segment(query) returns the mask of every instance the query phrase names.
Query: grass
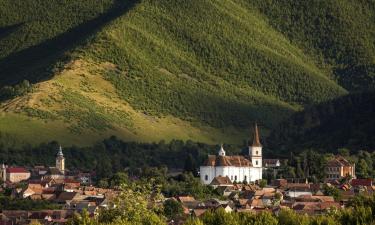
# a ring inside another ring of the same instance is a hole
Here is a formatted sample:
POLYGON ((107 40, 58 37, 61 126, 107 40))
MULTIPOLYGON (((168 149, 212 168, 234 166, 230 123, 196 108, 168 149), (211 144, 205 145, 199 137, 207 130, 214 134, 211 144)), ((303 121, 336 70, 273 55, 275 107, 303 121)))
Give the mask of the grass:
POLYGON ((135 110, 118 96, 112 84, 99 75, 92 74, 87 70, 95 68, 102 69, 98 65, 80 60, 73 62, 60 74, 53 79, 39 84, 35 87, 35 91, 2 107, 1 128, 3 136, 2 140, 14 141, 19 144, 24 143, 35 144, 56 140, 65 145, 76 145, 85 146, 94 144, 100 139, 115 135, 125 140, 142 142, 179 139, 184 140, 195 140, 215 144, 223 142, 230 143, 240 143, 247 138, 247 131, 239 130, 234 127, 230 127, 219 129, 199 124, 193 124, 171 116, 166 116, 161 118, 148 115, 135 110), (82 88, 82 82, 87 87, 82 88))
MULTIPOLYGON (((0 75, 11 69, 11 74, 34 77, 41 68, 54 78, 38 80, 33 92, 4 103, 2 107, 5 119, 9 115, 27 116, 45 126, 56 123, 65 125, 61 141, 68 136, 88 136, 82 142, 93 142, 112 133, 128 140, 155 141, 162 139, 190 139, 213 143, 222 142, 239 143, 245 138, 251 123, 257 120, 266 131, 276 127, 279 123, 307 106, 322 103, 348 94, 347 87, 337 76, 335 70, 344 69, 352 65, 351 71, 358 71, 357 65, 365 72, 360 74, 371 80, 371 53, 371 45, 360 45, 361 54, 350 48, 340 49, 338 40, 345 34, 371 26, 371 22, 361 27, 361 21, 368 21, 362 16, 351 24, 340 27, 327 25, 325 20, 317 21, 325 24, 317 34, 306 33, 305 28, 296 28, 294 24, 288 24, 281 19, 283 11, 273 7, 273 0, 251 2, 243 0, 197 0, 183 1, 161 0, 157 1, 145 0, 132 4, 128 1, 91 1, 78 3, 67 1, 61 3, 68 14, 54 30, 37 33, 38 30, 58 25, 61 15, 55 11, 58 3, 53 1, 51 6, 29 2, 30 7, 8 12, 0 24, 0 46, 7 46, 0 59, 0 75), (35 54, 39 48, 46 49, 45 41, 49 39, 65 40, 67 31, 70 44, 35 57, 35 63, 24 65, 18 64, 25 55, 23 51, 35 54), (332 49, 322 45, 326 28, 330 31, 330 38, 335 41, 332 49), (23 15, 49 7, 53 7, 34 18, 19 18, 17 14, 23 15), (37 37, 22 37, 22 29, 26 29, 37 37), (334 57, 325 51, 337 51, 341 56, 334 57), (83 31, 81 39, 71 34, 83 31), (4 66, 10 60, 15 63, 13 67, 4 66), (96 21, 95 29, 90 30, 92 20, 96 21), (113 17, 113 9, 123 9, 113 17), (24 43, 12 49, 11 43, 24 43), (354 60, 345 61, 344 54, 354 60), (45 17, 50 19, 45 22, 40 22, 45 17), (72 8, 83 12, 77 14, 72 8), (40 60, 51 59, 48 63, 40 60), (103 15, 108 19, 101 21, 103 15), (18 52, 22 53, 19 59, 18 52)), ((298 8, 310 3, 300 3, 295 6, 291 2, 285 6, 279 5, 291 19, 294 15, 305 17, 306 10, 298 8)), ((353 4, 344 1, 337 11, 339 21, 350 22, 353 4), (350 11, 344 11, 346 5, 350 11)), ((317 29, 312 24, 316 17, 312 16, 304 23, 296 19, 300 26, 317 29)), ((373 40, 369 30, 369 35, 359 32, 355 40, 373 40)), ((331 5, 321 4, 327 10, 339 3, 333 0, 331 5)), ((10 2, 4 1, 3 8, 12 9, 10 2)), ((351 74, 346 81, 358 85, 351 74)), ((371 16, 372 12, 370 7, 364 14, 371 16)), ((369 5, 361 0, 362 6, 369 5)))

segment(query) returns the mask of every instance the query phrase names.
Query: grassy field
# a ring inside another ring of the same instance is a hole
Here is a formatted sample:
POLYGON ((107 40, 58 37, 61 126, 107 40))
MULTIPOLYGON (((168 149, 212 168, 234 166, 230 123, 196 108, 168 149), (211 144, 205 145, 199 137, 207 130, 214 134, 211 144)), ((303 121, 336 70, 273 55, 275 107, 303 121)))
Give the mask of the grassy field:
MULTIPOLYGON (((224 141, 228 143, 239 143, 247 138, 248 129, 241 132, 233 127, 218 129, 202 125, 198 126, 171 116, 155 117, 135 110, 127 103, 118 96, 112 84, 100 75, 91 73, 86 70, 96 68, 101 71, 101 66, 79 60, 68 64, 67 68, 51 80, 39 83, 31 93, 4 103, 1 108, 2 112, 0 118, 0 129, 7 142, 23 141, 21 143, 30 143, 34 144, 56 140, 67 145, 90 145, 103 138, 115 135, 126 140, 143 142, 178 139, 187 140, 196 140, 208 143, 219 143, 224 141)), ((107 67, 111 65, 101 65, 107 67)))
MULTIPOLYGON (((347 89, 354 90, 360 86, 359 78, 351 75, 342 80, 338 71, 368 71, 360 75, 371 81, 361 86, 366 89, 371 87, 373 57, 372 49, 373 32, 363 33, 374 24, 362 16, 349 25, 356 7, 349 2, 321 4, 328 16, 318 22, 323 25, 317 33, 311 34, 294 26, 305 26, 314 30, 313 22, 319 17, 318 11, 305 15, 307 3, 281 5, 289 19, 296 15, 295 23, 289 24, 281 19, 283 12, 274 7, 273 1, 215 0, 104 1, 91 0, 86 2, 52 1, 51 5, 29 1, 24 5, 17 1, 20 9, 14 11, 10 1, 2 0, 0 4, 5 16, 0 23, 0 46, 5 49, 0 56, 1 86, 18 82, 26 78, 34 82, 33 91, 2 103, 2 132, 23 140, 36 143, 53 139, 80 145, 90 144, 108 135, 116 135, 127 140, 148 141, 179 139, 190 139, 211 143, 227 142, 241 144, 249 135, 250 126, 255 120, 261 125, 265 135, 282 121, 307 106, 332 100, 347 94, 347 89), (356 52, 348 47, 342 48, 341 38, 350 40, 356 30, 359 37, 355 39, 361 52, 356 52), (333 46, 322 46, 326 29, 333 46), (331 10, 337 20, 331 28, 328 24, 331 10), (38 138, 28 137, 35 130, 42 130, 38 138), (23 130, 11 125, 13 121, 26 126, 23 130), (46 10, 32 18, 19 15, 32 15, 42 9, 46 10), (63 21, 60 10, 65 11, 63 21), (340 20, 346 25, 340 27, 340 20)), ((373 14, 373 8, 364 11, 370 18, 373 14)), ((361 0, 361 7, 368 6, 367 2, 361 0)), ((320 5, 311 5, 315 10, 320 5)))

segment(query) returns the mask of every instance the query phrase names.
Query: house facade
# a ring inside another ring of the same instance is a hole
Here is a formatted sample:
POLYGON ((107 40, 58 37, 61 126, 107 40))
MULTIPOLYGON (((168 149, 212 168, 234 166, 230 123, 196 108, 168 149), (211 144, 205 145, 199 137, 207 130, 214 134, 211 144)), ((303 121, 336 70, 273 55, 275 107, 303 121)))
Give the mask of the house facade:
POLYGON ((331 180, 340 179, 347 176, 351 176, 352 178, 356 178, 355 173, 355 164, 350 163, 350 162, 343 157, 341 156, 336 156, 336 157, 328 161, 327 164, 325 171, 327 175, 327 179, 331 180))
POLYGON ((6 169, 6 180, 12 183, 17 183, 21 181, 28 180, 30 177, 31 173, 24 168, 20 167, 11 167, 6 169))
POLYGON ((254 136, 252 144, 248 148, 249 152, 247 156, 242 156, 238 155, 232 156, 227 156, 222 145, 217 155, 209 155, 207 160, 200 168, 200 178, 202 183, 208 185, 213 181, 215 177, 228 177, 231 182, 254 182, 258 180, 262 179, 262 145, 261 145, 257 126, 255 123, 254 130, 254 136))

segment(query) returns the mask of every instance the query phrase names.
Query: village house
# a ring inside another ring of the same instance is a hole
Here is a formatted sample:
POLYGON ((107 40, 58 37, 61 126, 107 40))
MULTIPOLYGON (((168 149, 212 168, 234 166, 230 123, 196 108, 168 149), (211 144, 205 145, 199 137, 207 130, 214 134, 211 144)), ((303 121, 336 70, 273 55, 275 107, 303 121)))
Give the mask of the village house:
POLYGON ((350 162, 343 157, 341 156, 334 156, 336 157, 332 159, 327 162, 327 165, 325 171, 327 175, 326 179, 331 180, 336 180, 349 176, 353 178, 356 178, 355 173, 355 164, 350 162))
POLYGON ((248 148, 248 155, 246 156, 237 155, 233 156, 226 156, 226 153, 222 145, 217 155, 209 155, 204 165, 200 167, 200 177, 202 183, 208 185, 212 182, 215 177, 228 177, 233 182, 254 182, 258 180, 262 179, 262 145, 261 145, 257 126, 255 123, 254 130, 254 136, 252 144, 248 148))
POLYGON ((2 179, 3 181, 7 181, 11 183, 17 183, 29 179, 31 175, 30 171, 27 171, 25 168, 21 167, 7 167, 3 164, 2 163, 1 169, 2 179))
POLYGON ((263 159, 263 166, 266 168, 276 168, 281 166, 280 160, 278 159, 263 159))

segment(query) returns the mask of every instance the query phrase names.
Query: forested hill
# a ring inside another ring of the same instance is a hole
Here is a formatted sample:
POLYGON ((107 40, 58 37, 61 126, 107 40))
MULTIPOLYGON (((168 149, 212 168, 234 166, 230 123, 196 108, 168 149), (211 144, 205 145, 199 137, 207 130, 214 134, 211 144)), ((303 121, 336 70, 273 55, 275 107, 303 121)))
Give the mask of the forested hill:
POLYGON ((285 0, 255 0, 255 5, 257 5, 261 12, 265 14, 273 27, 285 35, 292 43, 303 48, 305 52, 314 58, 316 62, 330 74, 336 77, 341 85, 347 89, 361 91, 364 89, 373 89, 375 85, 375 5, 372 0, 360 0, 356 1, 344 0, 295 1, 285 0))
POLYGON ((283 153, 292 151, 299 152, 310 149, 333 152, 334 154, 340 148, 347 148, 356 151, 362 150, 375 151, 375 91, 367 92, 353 94, 328 102, 307 108, 303 111, 294 115, 288 120, 280 124, 271 134, 268 139, 269 146, 276 151, 273 152, 283 153))
POLYGON ((201 0, 155 0, 132 1, 98 0, 80 1, 0 0, 0 87, 1 108, 0 129, 4 137, 13 137, 29 142, 48 141, 52 139, 73 144, 87 144, 113 134, 127 140, 148 141, 179 139, 190 139, 211 143, 229 142, 240 143, 247 137, 250 124, 257 120, 262 126, 263 135, 293 114, 308 106, 336 99, 353 90, 372 89, 374 74, 374 9, 370 1, 361 0, 355 4, 349 1, 321 1, 312 3, 295 1, 201 0), (31 88, 24 79, 31 80, 34 84, 31 88))

